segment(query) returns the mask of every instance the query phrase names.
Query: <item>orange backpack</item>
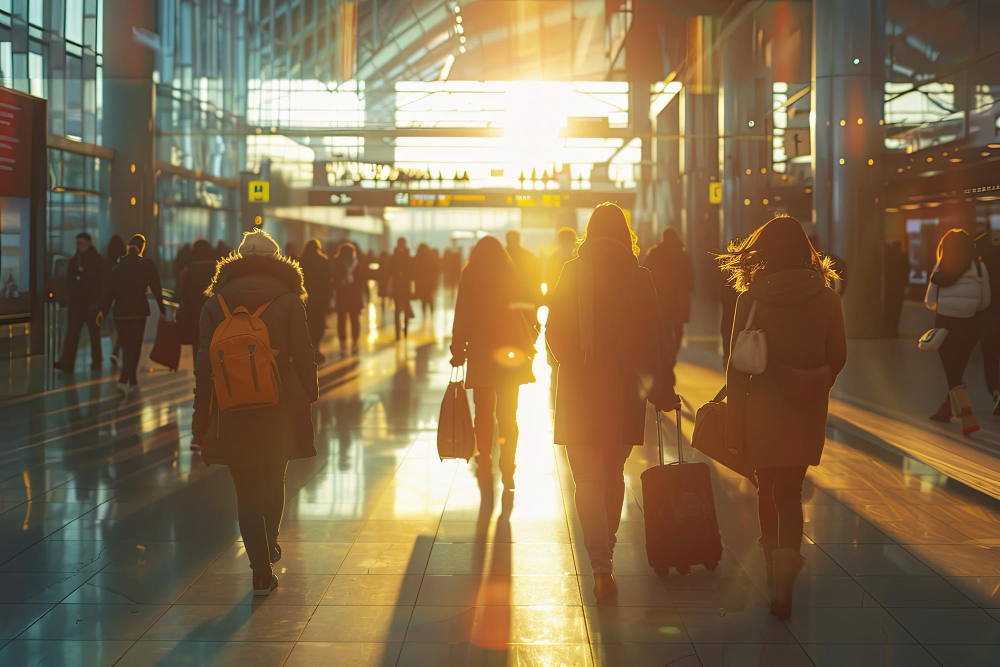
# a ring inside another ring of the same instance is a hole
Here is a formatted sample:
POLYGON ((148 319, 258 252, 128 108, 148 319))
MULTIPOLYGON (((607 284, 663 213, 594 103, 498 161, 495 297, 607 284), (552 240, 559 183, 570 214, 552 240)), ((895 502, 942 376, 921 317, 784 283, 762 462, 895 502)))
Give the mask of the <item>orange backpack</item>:
POLYGON ((275 405, 278 401, 280 382, 275 356, 277 351, 270 348, 269 334, 266 326, 260 318, 271 302, 265 303, 252 313, 244 306, 237 307, 231 314, 222 296, 217 295, 225 317, 214 331, 209 351, 213 372, 212 377, 220 411, 244 410, 275 405))

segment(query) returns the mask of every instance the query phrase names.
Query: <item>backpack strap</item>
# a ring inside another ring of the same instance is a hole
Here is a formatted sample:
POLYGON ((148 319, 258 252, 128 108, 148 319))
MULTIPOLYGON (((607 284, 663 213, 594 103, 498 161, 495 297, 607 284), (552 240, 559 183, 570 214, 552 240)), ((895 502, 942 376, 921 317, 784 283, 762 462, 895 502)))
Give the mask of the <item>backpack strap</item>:
POLYGON ((218 300, 222 309, 225 319, 227 320, 231 318, 231 313, 226 303, 221 294, 217 294, 218 300))
POLYGON ((265 303, 260 306, 253 314, 253 316, 259 318, 266 309, 270 306, 274 299, 265 303))

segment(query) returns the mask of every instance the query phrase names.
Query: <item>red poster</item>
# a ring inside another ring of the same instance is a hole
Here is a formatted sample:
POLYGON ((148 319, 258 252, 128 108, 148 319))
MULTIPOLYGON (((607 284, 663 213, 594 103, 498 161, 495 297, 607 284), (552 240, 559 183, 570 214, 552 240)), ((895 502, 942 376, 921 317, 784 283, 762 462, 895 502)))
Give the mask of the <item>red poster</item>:
POLYGON ((30 98, 6 89, 0 88, 0 197, 31 197, 31 172, 32 104, 30 98))

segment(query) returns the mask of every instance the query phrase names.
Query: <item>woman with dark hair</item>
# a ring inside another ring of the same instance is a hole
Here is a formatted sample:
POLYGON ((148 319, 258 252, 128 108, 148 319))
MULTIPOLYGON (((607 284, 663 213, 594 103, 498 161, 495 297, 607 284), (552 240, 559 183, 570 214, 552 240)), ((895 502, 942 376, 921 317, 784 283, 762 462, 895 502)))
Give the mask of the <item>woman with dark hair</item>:
POLYGON ((758 488, 758 513, 768 584, 776 586, 770 612, 784 619, 790 615, 793 583, 804 562, 800 554, 803 524, 801 490, 808 466, 819 465, 824 444, 830 390, 847 360, 846 339, 840 297, 829 285, 836 276, 829 257, 820 257, 796 218, 784 216, 773 219, 742 240, 734 240, 717 260, 738 294, 727 375, 728 402, 726 438, 728 448, 742 450, 754 467, 758 488), (738 334, 749 327, 763 331, 767 349, 766 370, 750 375, 734 367, 733 351, 737 348, 738 334))
POLYGON ((611 567, 625 491, 624 465, 633 447, 644 443, 647 400, 662 410, 674 408, 678 402, 673 390, 673 346, 659 316, 656 293, 650 272, 638 264, 638 242, 620 207, 606 202, 593 211, 574 259, 566 263, 553 292, 546 327, 546 341, 559 366, 555 408, 555 443, 565 445, 576 486, 575 499, 586 547, 595 575, 594 593, 601 605, 616 600, 617 590, 611 567))
POLYGON ((926 307, 935 312, 935 327, 946 330, 947 334, 938 350, 945 373, 949 391, 948 396, 931 419, 948 422, 954 413, 960 417, 962 435, 968 435, 980 429, 972 411, 971 398, 963 380, 963 375, 972 351, 978 341, 977 314, 989 306, 991 300, 990 279, 987 268, 977 257, 972 239, 963 229, 951 229, 943 236, 937 247, 937 262, 929 281, 925 299, 926 307))
POLYGON ((644 263, 651 273, 657 291, 661 318, 665 327, 671 331, 675 356, 680 347, 684 332, 684 324, 688 322, 690 317, 690 295, 693 288, 692 266, 687 251, 676 229, 672 227, 665 227, 661 234, 661 241, 649 250, 644 263))
POLYGON ((199 323, 201 310, 207 299, 205 291, 209 286, 215 273, 216 262, 212 246, 205 239, 199 239, 192 246, 189 262, 180 275, 177 293, 179 302, 177 320, 180 331, 181 343, 192 346, 193 363, 197 363, 199 337, 199 323))
POLYGON ((534 382, 531 366, 536 334, 516 305, 527 300, 527 288, 521 281, 510 257, 496 238, 486 235, 474 246, 461 278, 454 315, 451 365, 458 367, 468 362, 466 386, 473 389, 477 446, 477 473, 482 480, 492 475, 492 457, 494 426, 498 426, 500 451, 499 467, 505 489, 514 489, 515 456, 519 433, 516 417, 520 385, 534 382))
POLYGON ((418 247, 413 262, 414 296, 421 302, 422 310, 422 320, 433 316, 434 308, 434 298, 438 288, 441 272, 440 259, 432 249, 425 243, 421 243, 418 247))
POLYGON ((146 243, 144 235, 136 234, 128 242, 125 255, 121 257, 111 274, 110 293, 102 311, 102 316, 113 308, 116 329, 122 344, 123 358, 118 387, 126 396, 137 387, 137 368, 139 363, 144 335, 146 319, 150 313, 146 292, 149 288, 157 302, 161 318, 165 317, 166 311, 163 302, 160 277, 155 262, 143 256, 146 243))
POLYGON ((360 335, 360 313, 363 305, 362 294, 366 272, 364 267, 360 265, 357 249, 353 243, 345 242, 338 249, 333 266, 333 274, 338 333, 341 353, 345 356, 348 352, 347 343, 347 328, 350 323, 352 342, 350 354, 357 354, 360 335))
POLYGON ((306 308, 310 334, 317 363, 321 363, 326 359, 320 350, 320 344, 326 329, 326 320, 329 310, 329 303, 332 293, 332 283, 330 263, 328 256, 322 252, 319 240, 314 238, 306 243, 298 260, 304 276, 306 291, 308 295, 306 308))
MULTIPOLYGON (((111 273, 121 257, 125 255, 126 251, 126 246, 122 237, 118 234, 114 234, 109 241, 105 257, 107 264, 107 269, 109 278, 111 273)), ((107 323, 112 335, 112 344, 113 348, 110 360, 115 367, 119 367, 119 360, 118 355, 121 349, 121 342, 113 323, 113 317, 110 322, 107 323)), ((110 286, 110 277, 107 284, 110 286)))

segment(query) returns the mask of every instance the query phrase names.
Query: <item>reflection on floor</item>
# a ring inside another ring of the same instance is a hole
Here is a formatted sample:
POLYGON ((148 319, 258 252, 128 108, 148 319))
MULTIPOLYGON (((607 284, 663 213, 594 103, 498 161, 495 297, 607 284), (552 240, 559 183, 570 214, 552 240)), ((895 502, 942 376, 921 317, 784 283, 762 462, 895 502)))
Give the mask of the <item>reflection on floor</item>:
MULTIPOLYGON (((629 487, 614 563, 621 591, 618 608, 597 608, 573 503, 573 484, 562 448, 551 445, 549 375, 543 354, 536 359, 538 383, 522 389, 516 493, 504 494, 499 486, 480 488, 468 464, 436 458, 435 419, 448 374, 447 341, 424 330, 398 346, 372 335, 358 362, 329 366, 330 381, 315 411, 319 457, 290 464, 287 513, 281 531, 280 588, 261 602, 250 596, 250 575, 236 525, 233 492, 225 470, 206 466, 189 451, 191 373, 145 376, 142 393, 126 402, 115 397, 110 381, 82 383, 3 408, 0 458, 0 665, 95 665, 497 665, 999 665, 1000 652, 1000 508, 991 500, 960 490, 929 469, 833 432, 823 467, 812 470, 807 486, 806 569, 798 584, 794 617, 783 623, 768 614, 751 486, 719 470, 714 479, 726 554, 718 570, 657 578, 646 563, 638 478, 657 454, 653 445, 635 450, 627 468, 629 487)), ((719 375, 690 364, 679 366, 680 389, 696 406, 716 391, 719 375)), ((447 330, 443 313, 435 330, 447 330)))

